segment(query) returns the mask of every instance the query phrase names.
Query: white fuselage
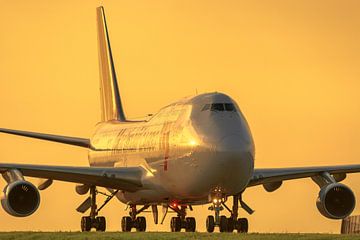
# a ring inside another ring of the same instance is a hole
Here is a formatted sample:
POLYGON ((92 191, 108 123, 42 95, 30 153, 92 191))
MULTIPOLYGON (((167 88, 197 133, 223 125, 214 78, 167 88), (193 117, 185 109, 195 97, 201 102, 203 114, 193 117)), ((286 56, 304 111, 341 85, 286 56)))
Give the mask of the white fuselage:
POLYGON ((108 122, 99 124, 94 135, 91 140, 91 147, 89 153, 90 166, 127 167, 141 166, 144 170, 142 180, 145 189, 134 193, 126 192, 117 193, 117 197, 124 203, 141 204, 157 204, 175 201, 186 204, 201 204, 209 202, 209 195, 215 189, 219 189, 227 196, 242 192, 246 187, 252 175, 254 167, 254 144, 248 125, 237 104, 229 96, 219 93, 209 93, 182 100, 163 108, 148 121, 119 123, 120 122, 108 122))

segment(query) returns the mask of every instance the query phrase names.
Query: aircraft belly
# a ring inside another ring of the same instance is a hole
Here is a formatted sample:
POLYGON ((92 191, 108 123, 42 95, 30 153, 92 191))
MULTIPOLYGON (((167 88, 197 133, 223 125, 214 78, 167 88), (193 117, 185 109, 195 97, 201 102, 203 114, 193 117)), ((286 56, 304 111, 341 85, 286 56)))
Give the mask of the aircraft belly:
POLYGON ((212 190, 219 187, 224 190, 225 193, 229 195, 235 194, 241 192, 246 186, 251 175, 252 169, 252 161, 245 157, 236 161, 228 161, 225 159, 214 159, 211 154, 204 153, 202 154, 195 154, 191 160, 176 164, 176 168, 172 170, 170 163, 169 172, 169 176, 166 182, 167 190, 180 199, 184 198, 187 199, 194 199, 207 197, 212 190))
POLYGON ((153 204, 160 204, 165 202, 169 202, 167 201, 169 195, 167 192, 163 192, 156 190, 151 189, 147 190, 141 190, 134 193, 126 192, 121 192, 117 193, 116 197, 122 202, 126 204, 134 204, 138 205, 153 204))

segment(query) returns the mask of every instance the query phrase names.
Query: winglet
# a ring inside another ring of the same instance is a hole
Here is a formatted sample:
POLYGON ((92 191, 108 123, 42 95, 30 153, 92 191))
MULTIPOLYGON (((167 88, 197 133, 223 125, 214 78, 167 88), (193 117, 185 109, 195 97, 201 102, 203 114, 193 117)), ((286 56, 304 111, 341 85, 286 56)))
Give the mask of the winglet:
POLYGON ((114 64, 107 27, 104 9, 102 6, 97 8, 97 19, 98 41, 99 56, 100 78, 100 87, 101 103, 102 121, 116 120, 124 122, 126 119, 122 106, 114 64))

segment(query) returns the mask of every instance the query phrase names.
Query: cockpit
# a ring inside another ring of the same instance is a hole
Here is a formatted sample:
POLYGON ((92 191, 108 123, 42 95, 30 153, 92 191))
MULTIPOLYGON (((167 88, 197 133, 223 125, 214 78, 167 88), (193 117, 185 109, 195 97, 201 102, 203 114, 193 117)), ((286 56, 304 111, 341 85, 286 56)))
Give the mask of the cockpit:
POLYGON ((202 110, 203 111, 208 111, 206 110, 213 111, 221 111, 236 112, 236 109, 233 103, 213 103, 211 104, 205 104, 202 110))

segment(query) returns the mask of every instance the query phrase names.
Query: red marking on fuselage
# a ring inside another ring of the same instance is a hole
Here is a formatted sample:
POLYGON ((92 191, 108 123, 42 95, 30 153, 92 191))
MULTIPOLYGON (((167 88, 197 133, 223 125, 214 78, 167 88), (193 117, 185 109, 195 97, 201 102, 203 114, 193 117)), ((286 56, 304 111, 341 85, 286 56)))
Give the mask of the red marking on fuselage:
POLYGON ((164 143, 165 147, 164 156, 164 171, 167 171, 168 170, 168 166, 169 150, 169 132, 168 132, 164 134, 164 143))
POLYGON ((164 161, 163 165, 164 167, 164 171, 167 171, 168 169, 168 162, 170 149, 169 142, 170 128, 171 124, 169 123, 164 123, 163 127, 161 131, 160 148, 160 149, 164 150, 164 161))

